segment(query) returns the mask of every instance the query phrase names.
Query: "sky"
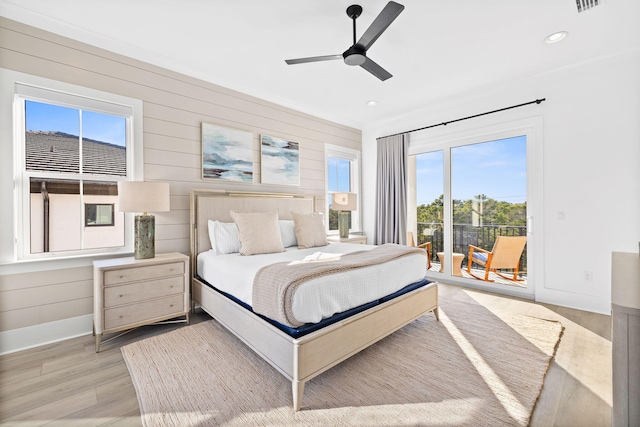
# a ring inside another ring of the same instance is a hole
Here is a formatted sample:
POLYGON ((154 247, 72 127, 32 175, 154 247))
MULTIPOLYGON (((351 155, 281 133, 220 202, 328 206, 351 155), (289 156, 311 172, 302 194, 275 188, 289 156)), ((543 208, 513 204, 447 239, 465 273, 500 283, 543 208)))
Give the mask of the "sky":
MULTIPOLYGON (((78 136, 80 132, 80 115, 78 109, 26 100, 25 104, 26 112, 26 129, 34 131, 56 131, 78 136)), ((82 110, 82 134, 84 138, 124 146, 126 142, 126 121, 124 117, 82 110)))
POLYGON ((350 161, 346 159, 342 159, 331 157, 328 160, 328 191, 335 191, 348 192, 351 190, 350 185, 350 161))
MULTIPOLYGON (((460 200, 466 200, 473 199, 475 195, 483 194, 493 199, 513 203, 526 202, 526 136, 505 139, 456 147, 451 149, 452 198, 460 200)), ((416 155, 417 197, 417 205, 428 204, 443 194, 444 172, 443 161, 444 155, 442 150, 416 155)))

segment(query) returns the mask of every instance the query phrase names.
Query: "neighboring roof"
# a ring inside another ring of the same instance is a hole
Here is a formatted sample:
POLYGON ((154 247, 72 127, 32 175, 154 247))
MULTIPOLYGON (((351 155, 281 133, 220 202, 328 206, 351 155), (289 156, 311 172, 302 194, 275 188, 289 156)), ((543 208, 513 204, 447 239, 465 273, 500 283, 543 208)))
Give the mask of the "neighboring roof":
MULTIPOLYGON (((78 136, 68 134, 60 132, 34 131, 26 131, 26 170, 78 173, 79 169, 79 149, 78 136)), ((126 176, 126 147, 90 139, 83 139, 83 173, 126 176)))

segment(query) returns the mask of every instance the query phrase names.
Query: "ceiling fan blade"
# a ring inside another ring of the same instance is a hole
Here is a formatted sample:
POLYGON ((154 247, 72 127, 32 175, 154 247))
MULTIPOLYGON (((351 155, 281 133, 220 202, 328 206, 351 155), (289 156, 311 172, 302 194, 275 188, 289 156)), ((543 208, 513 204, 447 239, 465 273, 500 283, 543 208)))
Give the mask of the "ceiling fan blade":
POLYGON ((330 60, 344 59, 342 54, 338 54, 336 55, 331 55, 311 57, 303 58, 292 59, 284 60, 287 64, 291 65, 303 63, 323 61, 330 60))
POLYGON ((358 42, 366 50, 370 47, 397 17, 403 10, 404 6, 395 2, 390 1, 380 13, 362 36, 358 42))
POLYGON ((382 81, 386 80, 392 76, 391 74, 376 63, 374 61, 367 57, 365 62, 360 66, 371 73, 382 81))

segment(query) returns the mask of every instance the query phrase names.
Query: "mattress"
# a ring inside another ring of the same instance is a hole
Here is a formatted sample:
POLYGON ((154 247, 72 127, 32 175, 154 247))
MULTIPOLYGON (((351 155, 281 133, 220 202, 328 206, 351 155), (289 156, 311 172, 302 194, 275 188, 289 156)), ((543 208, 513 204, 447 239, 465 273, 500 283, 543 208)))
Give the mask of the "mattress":
MULTIPOLYGON (((299 287, 293 298, 292 310, 296 318, 303 322, 316 323, 331 316, 382 298, 424 278, 426 270, 424 254, 414 254, 389 262, 309 280, 299 287)), ((238 253, 222 255, 216 255, 210 250, 197 255, 197 272, 200 277, 218 290, 231 295, 248 306, 252 306, 253 280, 256 273, 260 268, 273 263, 301 261, 309 257, 321 257, 373 249, 374 245, 367 245, 340 243, 332 243, 326 246, 304 249, 292 247, 281 253, 247 256, 243 256, 238 253)))

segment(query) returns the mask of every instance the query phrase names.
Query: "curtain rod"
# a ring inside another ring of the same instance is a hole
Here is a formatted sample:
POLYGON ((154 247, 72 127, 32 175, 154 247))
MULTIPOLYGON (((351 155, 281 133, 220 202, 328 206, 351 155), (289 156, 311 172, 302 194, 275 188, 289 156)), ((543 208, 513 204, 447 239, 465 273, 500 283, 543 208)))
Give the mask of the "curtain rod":
POLYGON ((418 131, 427 129, 439 126, 445 126, 448 124, 465 120, 478 117, 516 108, 533 104, 539 104, 547 99, 546 98, 538 99, 528 102, 503 108, 474 115, 440 123, 431 125, 424 127, 411 130, 381 137, 375 139, 380 139, 418 131))

